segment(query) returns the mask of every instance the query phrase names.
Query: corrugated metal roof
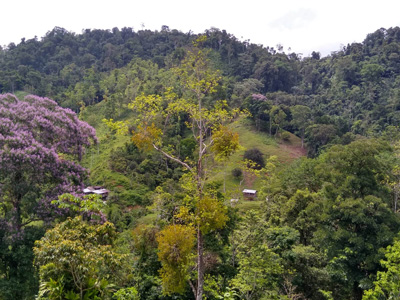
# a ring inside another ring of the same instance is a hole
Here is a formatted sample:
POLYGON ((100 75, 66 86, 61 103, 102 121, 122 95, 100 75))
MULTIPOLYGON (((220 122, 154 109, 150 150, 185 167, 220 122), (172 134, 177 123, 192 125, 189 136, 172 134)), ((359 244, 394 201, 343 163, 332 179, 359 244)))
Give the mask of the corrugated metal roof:
POLYGON ((243 193, 252 194, 256 194, 256 192, 258 191, 249 189, 245 189, 244 188, 243 193))

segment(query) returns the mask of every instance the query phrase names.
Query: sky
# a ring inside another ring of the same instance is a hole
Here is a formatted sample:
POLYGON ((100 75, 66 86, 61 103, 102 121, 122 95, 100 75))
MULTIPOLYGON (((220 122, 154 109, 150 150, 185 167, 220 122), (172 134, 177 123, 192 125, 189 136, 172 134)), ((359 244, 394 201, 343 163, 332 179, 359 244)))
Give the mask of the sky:
POLYGON ((162 25, 167 25, 171 29, 176 29, 185 33, 189 32, 200 33, 212 27, 227 31, 240 40, 248 40, 253 43, 276 48, 278 44, 283 45, 283 51, 300 53, 304 57, 309 56, 312 51, 320 52, 324 57, 333 51, 337 51, 349 43, 363 41, 368 33, 372 33, 378 29, 400 26, 400 0, 382 0, 378 1, 366 0, 337 0, 333 1, 317 0, 204 0, 195 1, 185 0, 114 0, 110 1, 98 0, 12 0, 1 4, 0 29, 0 45, 5 46, 12 42, 18 44, 22 38, 30 39, 36 36, 39 40, 55 27, 62 27, 71 32, 80 33, 85 29, 106 29, 131 27, 136 31, 143 29, 160 30, 162 25))

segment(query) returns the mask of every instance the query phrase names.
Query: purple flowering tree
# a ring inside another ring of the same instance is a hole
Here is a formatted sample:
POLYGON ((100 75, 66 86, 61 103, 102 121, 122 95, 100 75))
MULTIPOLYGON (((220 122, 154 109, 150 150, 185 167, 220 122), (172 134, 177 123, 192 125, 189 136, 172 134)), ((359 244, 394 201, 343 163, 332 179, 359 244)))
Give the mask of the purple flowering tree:
POLYGON ((265 96, 261 94, 255 93, 256 94, 252 94, 252 98, 255 100, 261 101, 265 101, 267 100, 266 96, 265 96))
POLYGON ((25 225, 37 220, 49 220, 51 216, 51 200, 64 193, 72 193, 82 187, 83 181, 87 175, 86 170, 78 164, 82 157, 85 147, 97 142, 95 131, 91 126, 79 119, 73 111, 61 107, 53 100, 30 95, 19 101, 13 94, 0 95, 0 218, 3 226, 9 227, 7 231, 18 234, 25 225))

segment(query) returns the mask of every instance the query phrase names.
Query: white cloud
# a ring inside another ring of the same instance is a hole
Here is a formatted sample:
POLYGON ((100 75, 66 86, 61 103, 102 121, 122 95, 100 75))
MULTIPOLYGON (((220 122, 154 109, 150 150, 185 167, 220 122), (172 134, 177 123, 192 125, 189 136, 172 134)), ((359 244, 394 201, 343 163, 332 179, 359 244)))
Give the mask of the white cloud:
POLYGON ((296 30, 306 27, 312 23, 316 19, 316 14, 310 9, 300 8, 296 10, 292 10, 275 20, 269 24, 273 28, 277 28, 281 30, 289 30, 287 31, 296 30))

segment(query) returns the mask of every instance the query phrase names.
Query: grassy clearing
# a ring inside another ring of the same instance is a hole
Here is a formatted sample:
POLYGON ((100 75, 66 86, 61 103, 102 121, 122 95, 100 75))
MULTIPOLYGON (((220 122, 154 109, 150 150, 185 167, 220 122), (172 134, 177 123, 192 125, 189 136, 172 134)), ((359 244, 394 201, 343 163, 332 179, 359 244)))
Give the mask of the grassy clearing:
POLYGON ((238 208, 240 212, 243 212, 251 210, 258 210, 263 202, 264 201, 259 200, 253 201, 249 201, 241 200, 236 206, 236 208, 238 208))
MULTIPOLYGON (((297 137, 291 134, 288 141, 280 141, 264 132, 260 132, 255 129, 250 120, 243 118, 231 124, 231 128, 239 134, 239 138, 240 144, 243 148, 230 157, 229 161, 224 163, 220 163, 218 167, 214 169, 211 177, 213 180, 223 182, 225 177, 226 190, 228 197, 241 199, 241 192, 244 188, 255 189, 259 189, 261 185, 261 180, 250 174, 245 174, 243 179, 239 180, 232 176, 232 170, 235 168, 241 167, 244 153, 247 149, 258 148, 264 155, 264 159, 267 160, 270 156, 275 155, 278 157, 279 164, 277 169, 280 170, 286 165, 291 163, 299 154, 294 152, 297 148, 301 147, 301 140, 297 137)), ((256 206, 258 205, 255 200, 254 204, 247 204, 256 206)))
POLYGON ((29 95, 30 93, 23 91, 16 91, 14 94, 18 99, 23 100, 25 96, 29 95))
POLYGON ((91 171, 90 176, 92 183, 95 184, 104 185, 110 188, 118 186, 122 186, 126 187, 130 186, 130 182, 128 178, 122 174, 110 171, 108 162, 112 151, 120 147, 124 147, 125 143, 131 142, 129 136, 116 135, 112 135, 106 125, 101 122, 104 117, 102 103, 93 106, 87 107, 85 111, 81 114, 81 118, 95 128, 96 128, 96 134, 99 140, 98 144, 93 146, 85 152, 86 154, 83 159, 82 165, 91 171))
POLYGON ((104 136, 99 138, 99 142, 97 146, 96 144, 86 151, 82 164, 90 170, 93 183, 98 184, 105 185, 109 187, 112 186, 124 185, 128 184, 129 180, 124 176, 118 173, 110 171, 108 162, 110 155, 113 150, 123 146, 127 142, 129 142, 129 137, 125 136, 104 136))

